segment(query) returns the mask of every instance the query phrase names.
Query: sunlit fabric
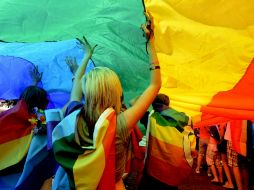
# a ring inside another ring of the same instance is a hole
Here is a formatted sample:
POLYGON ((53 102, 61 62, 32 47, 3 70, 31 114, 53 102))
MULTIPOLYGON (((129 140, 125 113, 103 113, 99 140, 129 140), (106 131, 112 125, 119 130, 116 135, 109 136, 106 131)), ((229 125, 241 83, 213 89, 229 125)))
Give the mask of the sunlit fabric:
POLYGON ((201 115, 210 114, 211 124, 217 117, 217 122, 226 117, 233 119, 254 119, 254 101, 253 97, 254 87, 251 77, 254 73, 252 60, 254 57, 254 33, 253 26, 254 16, 252 13, 254 6, 254 2, 244 1, 224 1, 220 0, 212 1, 205 0, 197 1, 192 1, 184 0, 180 1, 168 0, 163 0, 159 2, 154 0, 145 0, 145 4, 147 11, 151 13, 154 18, 155 26, 155 32, 157 50, 162 69, 163 81, 161 92, 166 93, 171 98, 171 106, 178 110, 183 111, 191 115, 194 122, 200 121, 201 115))

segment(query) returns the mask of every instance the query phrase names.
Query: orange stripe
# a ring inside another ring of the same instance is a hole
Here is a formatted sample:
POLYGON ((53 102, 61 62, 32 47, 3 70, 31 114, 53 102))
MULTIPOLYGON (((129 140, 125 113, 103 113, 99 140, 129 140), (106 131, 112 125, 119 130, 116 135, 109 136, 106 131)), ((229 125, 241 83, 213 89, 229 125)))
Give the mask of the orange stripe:
POLYGON ((178 158, 183 158, 185 157, 184 153, 183 148, 178 147, 174 145, 165 143, 166 142, 161 141, 154 137, 150 135, 149 138, 149 144, 148 151, 150 155, 159 159, 166 163, 174 165, 180 165, 185 161, 178 158))
POLYGON ((5 128, 1 130, 1 133, 0 144, 3 144, 11 141, 17 139, 21 138, 30 134, 32 129, 32 127, 28 127, 30 126, 19 124, 21 125, 16 125, 15 128, 9 129, 11 128, 5 128))
POLYGON ((105 155, 105 167, 99 184, 97 189, 100 190, 105 189, 105 187, 108 189, 115 189, 115 146, 116 126, 116 116, 115 112, 112 112, 107 118, 110 124, 105 135, 106 138, 103 139, 103 144, 105 155))

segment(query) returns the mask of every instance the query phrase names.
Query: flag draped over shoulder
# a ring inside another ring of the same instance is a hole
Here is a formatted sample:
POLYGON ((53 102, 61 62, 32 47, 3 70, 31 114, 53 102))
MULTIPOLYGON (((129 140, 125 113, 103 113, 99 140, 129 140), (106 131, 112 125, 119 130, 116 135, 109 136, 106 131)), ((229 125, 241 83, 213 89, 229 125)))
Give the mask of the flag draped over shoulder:
POLYGON ((80 111, 78 110, 72 113, 62 120, 56 127, 53 132, 53 148, 56 160, 64 169, 68 176, 69 184, 71 189, 104 189, 106 188, 111 189, 115 189, 115 143, 116 121, 116 114, 112 108, 109 108, 103 112, 96 123, 94 132, 93 137, 93 146, 87 147, 82 147, 76 142, 75 137, 75 123, 77 116, 80 111))
POLYGON ((12 108, 0 114, 0 132, 1 136, 0 141, 0 150, 1 154, 0 170, 2 170, 16 164, 22 160, 26 155, 28 151, 31 142, 32 136, 32 124, 28 121, 30 117, 27 108, 25 101, 21 100, 12 108))
POLYGON ((170 121, 165 118, 159 113, 155 112, 150 116, 149 123, 148 149, 146 161, 147 173, 151 176, 164 183, 173 186, 177 186, 184 183, 188 178, 191 173, 192 169, 193 158, 191 156, 191 141, 196 140, 190 137, 194 137, 194 134, 188 131, 184 130, 184 128, 178 126, 176 121, 172 118, 170 121))

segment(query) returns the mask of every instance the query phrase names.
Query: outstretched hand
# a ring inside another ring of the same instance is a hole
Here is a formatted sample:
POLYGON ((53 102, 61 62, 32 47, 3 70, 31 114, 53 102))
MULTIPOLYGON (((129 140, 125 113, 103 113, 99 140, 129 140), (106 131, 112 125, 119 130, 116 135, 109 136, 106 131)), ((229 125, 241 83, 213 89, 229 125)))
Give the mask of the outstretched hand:
POLYGON ((77 43, 78 47, 82 49, 87 53, 87 57, 91 58, 95 48, 96 47, 98 46, 96 45, 92 47, 85 37, 84 35, 83 38, 84 39, 77 38, 78 42, 77 43))
POLYGON ((73 74, 74 76, 78 68, 78 65, 75 57, 67 56, 65 59, 66 64, 68 65, 70 69, 73 74))
POLYGON ((43 72, 39 72, 38 65, 34 66, 34 68, 30 71, 30 75, 31 75, 33 81, 33 85, 37 85, 41 80, 42 78, 43 72))

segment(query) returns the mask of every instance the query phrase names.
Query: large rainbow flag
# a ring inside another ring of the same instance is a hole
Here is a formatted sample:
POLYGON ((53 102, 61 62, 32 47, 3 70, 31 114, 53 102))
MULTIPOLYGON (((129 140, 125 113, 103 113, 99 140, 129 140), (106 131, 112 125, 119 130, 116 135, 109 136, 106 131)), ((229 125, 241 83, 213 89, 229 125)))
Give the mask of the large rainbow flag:
MULTIPOLYGON (((94 2, 79 0, 74 2, 65 0, 60 2, 51 0, 43 0, 36 2, 32 0, 21 1, 17 0, 6 0, 0 2, 0 55, 23 58, 39 66, 39 70, 44 73, 42 80, 43 87, 54 94, 52 96, 58 100, 58 106, 67 101, 71 86, 71 74, 64 61, 65 57, 71 55, 67 53, 76 48, 74 39, 85 35, 91 44, 98 44, 93 57, 96 66, 106 66, 116 71, 120 78, 125 92, 125 99, 129 100, 142 92, 149 82, 148 56, 145 49, 145 41, 139 26, 145 21, 144 8, 153 16, 155 24, 155 33, 157 55, 161 64, 162 78, 163 82, 161 92, 167 94, 171 100, 171 106, 175 109, 183 112, 192 117, 193 122, 202 125, 230 120, 254 120, 254 102, 253 98, 254 88, 252 77, 254 72, 253 64, 254 46, 254 2, 246 0, 216 0, 212 1, 208 0, 191 1, 187 0, 178 1, 174 0, 146 0, 142 1, 132 0, 98 0, 94 2), (66 52, 58 45, 63 43, 69 44, 66 52), (59 48, 52 50, 51 47, 55 45, 59 48), (56 52, 57 56, 48 57, 56 52)), ((5 76, 13 71, 0 69, 0 84, 10 83, 5 76)), ((79 61, 83 54, 79 52, 79 61)), ((238 124, 235 128, 239 128, 238 124)))
MULTIPOLYGON (((155 33, 158 56, 162 69, 162 76, 163 82, 161 92, 169 95, 172 107, 187 114, 192 117, 193 123, 200 127, 233 120, 254 120, 254 84, 253 80, 254 70, 254 33, 253 26, 254 16, 252 13, 254 6, 254 2, 233 0, 229 1, 224 1, 220 0, 212 1, 206 0, 194 1, 182 0, 184 1, 165 0, 159 1, 149 0, 145 0, 145 4, 146 10, 152 14, 155 24, 155 33)), ((235 121, 233 127, 233 148, 243 155, 246 155, 246 131, 243 126, 241 121, 235 121), (245 139, 245 146, 243 140, 243 139, 245 139)))
POLYGON ((254 6, 254 2, 233 0, 229 1, 218 0, 214 1, 203 0, 199 1, 191 1, 185 0, 181 1, 167 0, 158 1, 150 0, 146 0, 145 3, 147 11, 151 12, 154 18, 155 26, 155 33, 158 56, 162 66, 163 83, 161 91, 169 95, 171 100, 171 105, 178 110, 184 111, 193 117, 194 121, 200 121, 201 114, 204 113, 219 117, 228 117, 232 119, 254 119, 253 98, 254 87, 252 77, 254 72, 253 67, 254 50, 253 27, 254 16, 252 13, 254 6))
MULTIPOLYGON (((107 66, 118 72, 128 99, 137 94, 147 85, 148 72, 147 66, 148 58, 145 49, 145 43, 140 26, 144 21, 144 8, 154 16, 156 45, 159 59, 161 64, 163 83, 161 92, 170 96, 172 107, 193 117, 193 121, 200 121, 202 113, 207 113, 217 117, 227 117, 241 119, 253 119, 253 100, 251 95, 254 91, 253 82, 250 77, 253 73, 253 57, 254 51, 253 28, 254 17, 252 13, 254 2, 233 0, 227 1, 217 0, 212 2, 208 0, 192 1, 185 0, 181 1, 169 0, 156 1, 152 0, 137 1, 131 0, 99 0, 94 3, 78 0, 73 3, 66 0, 59 3, 55 1, 42 1, 35 3, 31 0, 24 2, 16 0, 7 0, 0 3, 1 10, 0 15, 1 21, 0 40, 8 42, 27 42, 62 41, 86 35, 91 44, 98 44, 98 48, 93 57, 96 65, 107 66)), ((45 62, 42 71, 47 69, 45 62)), ((48 82, 45 77, 44 83, 48 82)))

